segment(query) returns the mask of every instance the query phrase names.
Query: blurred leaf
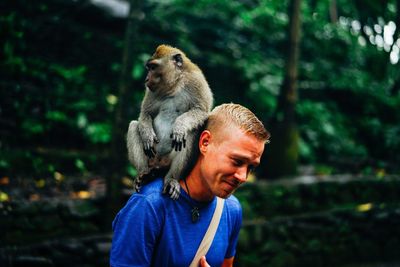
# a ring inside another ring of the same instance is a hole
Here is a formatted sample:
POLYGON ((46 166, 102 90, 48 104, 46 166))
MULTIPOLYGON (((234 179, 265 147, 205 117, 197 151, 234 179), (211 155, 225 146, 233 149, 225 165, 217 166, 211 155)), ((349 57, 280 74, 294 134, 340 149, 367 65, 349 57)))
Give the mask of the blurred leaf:
POLYGON ((93 124, 89 124, 86 128, 86 133, 91 141, 91 142, 96 143, 108 143, 111 139, 111 125, 107 123, 91 123, 93 124))
POLYGON ((67 115, 64 113, 60 111, 48 111, 46 114, 46 119, 54 121, 63 122, 67 121, 68 119, 67 115))
POLYGON ((28 119, 26 119, 22 124, 22 126, 21 126, 25 133, 32 134, 39 134, 44 132, 44 125, 42 125, 40 121, 40 124, 39 122, 28 119))
POLYGON ((82 113, 79 113, 78 115, 77 122, 77 126, 80 128, 84 128, 88 125, 88 121, 86 115, 82 113))
POLYGON ((128 165, 127 169, 127 173, 132 177, 136 177, 137 175, 137 171, 132 165, 128 165))
POLYGON ((80 159, 76 159, 75 161, 75 165, 77 169, 81 171, 81 172, 86 171, 85 163, 81 160, 80 159))
POLYGON ((67 80, 73 80, 77 82, 82 82, 84 81, 84 77, 83 77, 87 70, 87 67, 85 66, 81 66, 74 68, 66 68, 62 66, 53 64, 55 65, 52 65, 53 70, 67 80))
POLYGON ((143 64, 136 63, 133 67, 132 72, 132 77, 134 80, 138 80, 143 77, 143 76, 145 69, 143 65, 143 64))

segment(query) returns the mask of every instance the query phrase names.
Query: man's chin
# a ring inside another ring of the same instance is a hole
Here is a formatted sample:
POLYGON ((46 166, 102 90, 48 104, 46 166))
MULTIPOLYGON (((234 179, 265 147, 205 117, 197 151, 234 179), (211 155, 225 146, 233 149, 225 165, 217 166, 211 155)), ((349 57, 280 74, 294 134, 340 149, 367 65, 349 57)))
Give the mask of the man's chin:
POLYGON ((229 198, 234 192, 236 190, 231 191, 221 190, 221 192, 218 192, 220 193, 216 195, 219 197, 225 199, 229 198))

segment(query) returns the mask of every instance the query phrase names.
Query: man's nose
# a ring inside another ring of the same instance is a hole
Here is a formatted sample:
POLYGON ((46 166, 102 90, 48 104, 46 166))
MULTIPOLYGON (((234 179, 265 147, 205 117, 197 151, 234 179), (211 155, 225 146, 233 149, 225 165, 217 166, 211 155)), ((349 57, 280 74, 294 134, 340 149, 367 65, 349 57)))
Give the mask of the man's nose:
POLYGON ((246 183, 248 173, 247 168, 246 166, 241 166, 243 167, 238 168, 235 174, 235 177, 240 184, 244 183, 245 181, 246 183))

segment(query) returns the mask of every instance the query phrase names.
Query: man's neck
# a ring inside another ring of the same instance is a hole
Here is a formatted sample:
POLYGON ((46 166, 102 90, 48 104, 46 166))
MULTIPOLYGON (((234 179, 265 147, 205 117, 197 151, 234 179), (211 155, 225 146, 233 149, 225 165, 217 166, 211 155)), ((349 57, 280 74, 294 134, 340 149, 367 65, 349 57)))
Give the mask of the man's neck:
POLYGON ((210 201, 215 197, 208 188, 208 186, 201 177, 199 169, 197 163, 190 173, 185 179, 186 179, 186 185, 184 180, 179 181, 181 186, 190 197, 194 200, 203 202, 208 201, 210 201))

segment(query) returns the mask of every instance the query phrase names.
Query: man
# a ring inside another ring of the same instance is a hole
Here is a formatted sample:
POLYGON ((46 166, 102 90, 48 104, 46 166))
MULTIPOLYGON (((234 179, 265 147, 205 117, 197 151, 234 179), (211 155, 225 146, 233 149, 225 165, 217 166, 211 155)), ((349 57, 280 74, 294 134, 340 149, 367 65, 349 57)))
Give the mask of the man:
POLYGON ((127 204, 118 214, 113 223, 114 236, 111 252, 110 263, 112 267, 143 266, 189 266, 193 259, 206 232, 216 208, 217 197, 225 199, 221 217, 213 240, 207 254, 202 256, 199 266, 233 266, 239 232, 242 220, 242 214, 241 207, 238 201, 232 194, 238 186, 245 182, 250 171, 258 165, 266 142, 269 138, 269 134, 262 124, 251 111, 244 107, 236 104, 224 104, 214 108, 210 115, 205 128, 199 138, 199 156, 192 170, 185 179, 180 180, 181 194, 178 200, 174 201, 167 195, 162 195, 163 180, 160 178, 142 187, 140 193, 133 194, 127 204))

